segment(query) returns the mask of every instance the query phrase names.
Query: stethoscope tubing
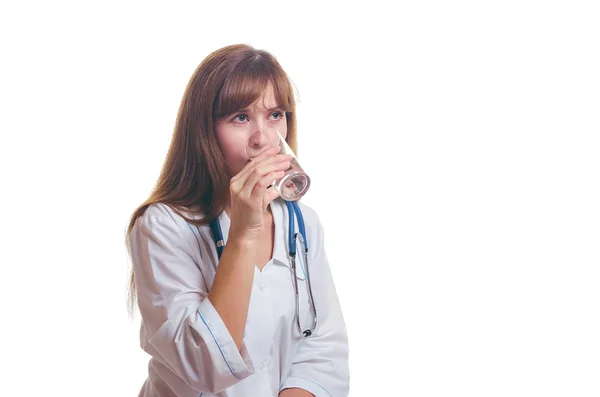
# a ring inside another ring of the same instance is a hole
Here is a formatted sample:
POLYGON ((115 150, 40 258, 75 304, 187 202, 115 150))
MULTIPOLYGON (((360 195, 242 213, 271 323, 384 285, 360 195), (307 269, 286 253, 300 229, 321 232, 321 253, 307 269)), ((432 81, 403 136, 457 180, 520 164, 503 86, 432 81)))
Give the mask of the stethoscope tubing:
MULTIPOLYGON (((308 337, 312 335, 317 325, 317 313, 314 301, 309 273, 308 258, 308 244, 306 234, 304 219, 301 211, 296 201, 285 201, 288 211, 288 231, 289 255, 293 272, 292 276, 295 296, 295 300, 296 322, 298 330, 304 337, 308 337), (303 271, 305 271, 310 301, 309 304, 312 308, 313 314, 313 324, 311 329, 307 329, 303 331, 300 322, 299 295, 299 291, 297 279, 296 258, 296 239, 301 238, 305 249, 302 251, 305 267, 303 271), (295 232, 294 218, 293 213, 297 219, 300 236, 295 232)), ((221 227, 219 220, 215 218, 209 224, 215 240, 218 257, 220 259, 225 245, 221 227)))
POLYGON ((317 322, 317 313, 314 300, 308 266, 308 244, 306 236, 305 226, 303 216, 298 204, 294 201, 285 201, 288 209, 289 219, 289 227, 288 240, 290 249, 289 254, 293 272, 292 278, 295 292, 296 314, 296 319, 298 331, 305 337, 310 337, 316 328, 317 322), (303 252, 302 251, 305 267, 303 270, 306 274, 307 285, 310 299, 309 305, 311 305, 313 313, 313 325, 311 329, 307 329, 303 331, 300 322, 299 302, 300 298, 297 278, 296 259, 296 240, 298 236, 294 227, 293 213, 295 213, 298 222, 298 226, 303 244, 305 248, 303 252))

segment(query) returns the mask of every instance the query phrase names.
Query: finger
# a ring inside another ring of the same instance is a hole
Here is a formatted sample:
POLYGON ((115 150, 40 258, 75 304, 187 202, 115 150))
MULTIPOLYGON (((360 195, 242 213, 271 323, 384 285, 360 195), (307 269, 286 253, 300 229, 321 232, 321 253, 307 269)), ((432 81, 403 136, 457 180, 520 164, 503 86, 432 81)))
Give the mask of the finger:
POLYGON ((232 180, 231 185, 234 191, 239 192, 244 191, 248 197, 251 194, 254 184, 261 178, 268 173, 280 169, 285 170, 289 169, 291 162, 290 163, 291 157, 288 155, 275 155, 277 156, 268 157, 258 161, 249 168, 241 172, 236 180, 232 180))
MULTIPOLYGON (((264 160, 263 164, 257 164, 252 173, 247 177, 246 181, 242 190, 246 194, 244 195, 250 196, 255 187, 258 182, 268 174, 280 171, 286 171, 290 166, 290 160, 285 160, 276 162, 264 160)), ((282 174, 279 178, 283 177, 282 174)))
MULTIPOLYGON (((284 176, 285 172, 281 170, 275 171, 268 174, 256 182, 250 196, 251 201, 256 202, 262 202, 263 199, 268 190, 273 190, 268 188, 274 181, 284 176)), ((269 195, 271 194, 269 191, 269 195)))
POLYGON ((252 159, 244 166, 240 172, 231 179, 230 184, 237 184, 237 188, 241 189, 245 182, 248 176, 254 169, 258 164, 264 161, 269 158, 278 156, 274 156, 278 151, 276 147, 266 150, 257 157, 252 159))
POLYGON ((266 150, 257 156, 255 157, 250 158, 242 170, 243 171, 240 171, 238 175, 245 171, 246 171, 252 167, 252 164, 256 164, 267 158, 272 157, 278 153, 279 152, 279 148, 277 147, 273 147, 266 150))

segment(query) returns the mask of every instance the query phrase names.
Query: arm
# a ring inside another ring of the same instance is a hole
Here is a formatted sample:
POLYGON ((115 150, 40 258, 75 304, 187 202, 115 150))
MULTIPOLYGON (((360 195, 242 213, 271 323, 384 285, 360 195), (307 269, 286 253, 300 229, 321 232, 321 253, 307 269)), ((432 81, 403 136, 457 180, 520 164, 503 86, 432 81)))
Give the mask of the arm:
POLYGON ((344 321, 324 248, 322 226, 317 217, 317 238, 314 245, 314 256, 309 264, 315 305, 318 314, 317 327, 314 334, 310 337, 301 340, 289 373, 279 391, 285 392, 287 388, 301 388, 317 397, 345 397, 349 394, 348 340, 344 321))
POLYGON ((248 312, 254 273, 254 262, 253 258, 256 251, 256 242, 243 240, 229 240, 223 251, 212 287, 209 296, 210 300, 232 336, 238 350, 241 348, 248 312))
POLYGON ((289 166, 289 159, 285 156, 273 157, 275 153, 272 148, 265 151, 255 159, 247 163, 242 170, 230 180, 231 214, 230 218, 231 222, 227 244, 220 259, 209 297, 216 310, 222 318, 233 338, 238 349, 241 349, 246 324, 255 268, 256 253, 261 243, 260 237, 264 231, 265 218, 268 214, 267 209, 268 203, 279 195, 275 190, 266 190, 276 175, 282 176, 285 168, 289 166))
MULTIPOLYGON (((195 252, 185 240, 182 230, 175 219, 176 215, 164 205, 152 205, 137 221, 132 229, 131 240, 132 263, 137 287, 139 307, 142 316, 141 345, 143 349, 199 393, 215 394, 238 382, 254 373, 254 366, 243 343, 236 344, 225 323, 209 298, 202 269, 210 263, 197 263, 194 259, 195 252)), ((234 262, 238 258, 233 250, 224 260, 234 262)))

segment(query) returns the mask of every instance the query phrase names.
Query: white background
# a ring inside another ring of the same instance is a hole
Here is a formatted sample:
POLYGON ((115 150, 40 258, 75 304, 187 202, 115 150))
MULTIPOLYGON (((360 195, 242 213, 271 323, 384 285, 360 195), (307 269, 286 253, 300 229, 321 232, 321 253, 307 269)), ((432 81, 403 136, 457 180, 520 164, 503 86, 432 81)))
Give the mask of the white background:
POLYGON ((228 44, 245 43, 273 52, 298 88, 299 158, 314 182, 304 201, 319 212, 326 232, 326 245, 349 332, 351 355, 351 396, 598 396, 600 392, 600 139, 600 16, 592 1, 417 1, 390 5, 386 2, 246 2, 38 2, 3 3, 0 7, 0 112, 2 197, 1 324, 2 395, 135 396, 145 378, 148 357, 138 346, 139 315, 129 320, 125 306, 129 265, 123 237, 131 212, 149 195, 164 161, 184 87, 197 65, 211 52, 228 44))

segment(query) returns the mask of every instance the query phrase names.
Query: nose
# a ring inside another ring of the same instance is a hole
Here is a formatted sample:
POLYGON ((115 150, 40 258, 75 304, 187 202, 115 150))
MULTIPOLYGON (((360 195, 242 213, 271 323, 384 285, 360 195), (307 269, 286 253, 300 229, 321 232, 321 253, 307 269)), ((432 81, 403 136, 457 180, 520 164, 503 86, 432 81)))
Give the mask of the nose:
POLYGON ((268 129, 265 122, 258 121, 255 130, 251 136, 248 143, 250 147, 256 148, 260 148, 264 147, 268 145, 270 141, 270 136, 273 132, 268 129))

